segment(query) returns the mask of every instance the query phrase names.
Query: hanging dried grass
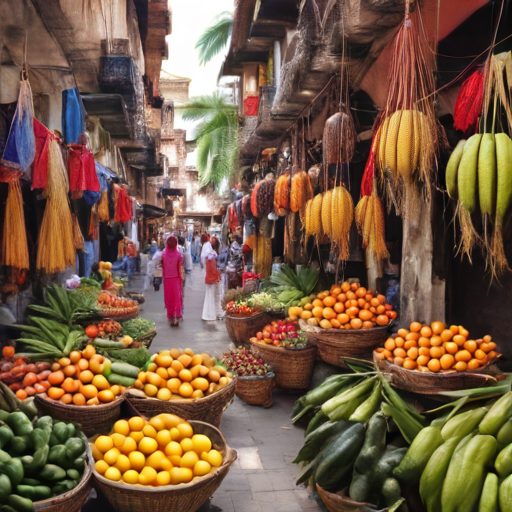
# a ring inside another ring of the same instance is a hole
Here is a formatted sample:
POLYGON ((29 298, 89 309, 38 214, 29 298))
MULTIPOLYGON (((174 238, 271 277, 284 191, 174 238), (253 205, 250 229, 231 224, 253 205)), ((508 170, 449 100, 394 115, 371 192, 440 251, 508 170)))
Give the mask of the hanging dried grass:
POLYGON ((324 158, 324 167, 333 164, 338 165, 350 162, 354 156, 356 137, 356 133, 352 117, 349 113, 342 111, 336 113, 327 119, 324 129, 322 142, 324 158))
POLYGON ((410 13, 411 1, 407 0, 404 20, 395 37, 389 77, 389 89, 386 107, 378 129, 378 146, 377 165, 383 176, 392 181, 394 194, 400 198, 402 187, 413 186, 413 177, 424 185, 426 198, 430 199, 430 187, 437 160, 437 154, 439 143, 438 126, 434 109, 435 73, 435 63, 421 19, 420 6, 416 3, 414 12, 410 13))
POLYGON ((9 190, 6 205, 4 224, 3 228, 2 251, 2 265, 8 266, 20 270, 29 270, 29 260, 22 195, 19 179, 9 183, 9 190))
POLYGON ((48 177, 47 186, 42 194, 48 198, 39 235, 39 244, 37 256, 37 269, 44 270, 49 274, 59 272, 74 264, 76 256, 73 229, 73 223, 68 196, 68 184, 67 175, 59 145, 56 140, 51 140, 49 150, 48 177))
POLYGON ((286 216, 289 207, 290 185, 291 179, 288 171, 277 179, 275 187, 274 198, 274 210, 277 216, 286 216))
POLYGON ((72 214, 73 224, 73 234, 74 244, 75 250, 83 250, 85 246, 84 241, 84 239, 80 228, 76 214, 72 214))
POLYGON ((99 218, 101 222, 108 222, 109 220, 109 216, 108 195, 108 191, 106 190, 102 192, 100 201, 98 205, 98 210, 99 218))

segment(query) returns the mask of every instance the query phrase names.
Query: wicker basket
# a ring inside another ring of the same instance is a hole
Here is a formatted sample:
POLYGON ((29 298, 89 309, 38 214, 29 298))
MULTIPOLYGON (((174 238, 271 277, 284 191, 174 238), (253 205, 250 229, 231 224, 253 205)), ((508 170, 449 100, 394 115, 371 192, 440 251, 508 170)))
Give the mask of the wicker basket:
POLYGON ((312 331, 306 333, 309 342, 317 346, 319 356, 323 361, 336 366, 344 366, 342 359, 344 357, 358 358, 371 360, 373 350, 383 345, 388 336, 388 330, 389 326, 383 326, 370 329, 360 330, 331 329, 314 332, 312 331))
POLYGON ((223 454, 223 463, 215 472, 187 484, 171 485, 159 487, 146 487, 138 485, 130 485, 120 482, 113 482, 98 474, 93 467, 94 484, 105 496, 116 511, 123 512, 140 512, 145 510, 153 512, 195 512, 217 490, 237 456, 236 451, 229 448, 224 437, 219 430, 203 422, 191 421, 194 432, 207 435, 212 441, 213 446, 223 454))
POLYGON ((271 366, 275 374, 275 386, 282 389, 295 389, 300 390, 309 388, 313 372, 317 351, 315 346, 307 347, 303 349, 286 349, 282 347, 277 347, 270 344, 255 342, 251 342, 251 350, 262 357, 265 362, 271 366))
POLYGON ((98 311, 97 315, 103 319, 111 319, 121 323, 138 317, 139 311, 139 305, 128 308, 102 309, 98 311))
POLYGON ((237 345, 243 345, 248 347, 250 338, 256 335, 256 333, 264 328, 269 322, 267 315, 264 313, 260 313, 250 317, 234 317, 226 315, 225 318, 225 323, 228 334, 232 341, 237 345))
POLYGON ((156 328, 148 332, 148 333, 134 341, 137 342, 144 344, 148 349, 150 347, 153 340, 157 334, 156 328))
POLYGON ((162 401, 155 398, 143 398, 137 395, 137 390, 132 390, 127 393, 127 399, 132 406, 141 414, 153 415, 163 413, 168 413, 175 414, 187 420, 204 421, 218 428, 220 427, 223 412, 232 402, 234 395, 237 378, 234 378, 232 381, 219 391, 208 396, 196 399, 179 399, 167 401, 162 401))
MULTIPOLYGON (((317 484, 316 485, 317 491, 325 506, 329 512, 377 512, 377 507, 370 503, 362 503, 351 500, 348 496, 347 488, 337 493, 332 493, 325 490, 317 484)), ((389 510, 389 508, 385 508, 378 512, 385 512, 389 510)), ((397 510, 402 511, 404 508, 404 504, 397 510)))
POLYGON ((123 395, 112 402, 93 406, 80 406, 65 404, 59 401, 51 399, 45 394, 39 394, 35 396, 36 404, 39 410, 55 419, 79 424, 86 436, 90 436, 96 433, 102 433, 109 432, 113 425, 120 415, 121 406, 126 396, 123 395))
POLYGON ((442 391, 451 391, 474 388, 483 387, 488 384, 494 384, 506 375, 496 371, 495 361, 491 361, 488 365, 473 371, 438 373, 430 373, 413 370, 408 370, 386 360, 382 361, 374 357, 374 361, 381 370, 391 376, 391 384, 396 387, 403 390, 426 395, 435 395, 442 391))
POLYGON ((275 376, 274 372, 270 372, 265 376, 256 376, 238 377, 235 388, 235 393, 244 403, 251 405, 259 405, 265 407, 270 407, 273 403, 272 396, 272 392, 274 384, 275 376))
POLYGON ((43 501, 34 502, 34 511, 39 512, 79 512, 88 499, 90 491, 92 487, 92 457, 90 453, 88 454, 89 460, 85 467, 84 473, 81 480, 75 488, 68 492, 43 501))

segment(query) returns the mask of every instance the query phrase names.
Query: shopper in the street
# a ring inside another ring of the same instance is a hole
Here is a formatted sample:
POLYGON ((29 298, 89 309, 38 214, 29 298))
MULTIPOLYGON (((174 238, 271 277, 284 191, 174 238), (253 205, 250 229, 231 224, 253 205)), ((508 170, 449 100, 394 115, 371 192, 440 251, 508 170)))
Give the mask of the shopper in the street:
POLYGON ((203 233, 202 235, 201 233, 201 243, 202 249, 201 247, 200 262, 201 268, 204 268, 206 261, 206 257, 210 254, 212 250, 212 246, 211 244, 209 235, 207 233, 203 233))
POLYGON ((223 314, 220 301, 220 288, 221 274, 217 267, 217 259, 219 254, 220 244, 219 240, 215 237, 211 241, 209 252, 205 242, 203 245, 203 252, 208 252, 204 257, 204 262, 206 269, 206 274, 205 278, 206 290, 203 310, 202 319, 206 321, 213 321, 217 319, 222 318, 223 314))
POLYGON ((193 237, 192 242, 192 247, 191 249, 194 263, 200 263, 201 249, 201 238, 198 231, 196 230, 193 237))
POLYGON ((183 314, 182 266, 183 262, 183 257, 177 247, 179 242, 175 236, 170 236, 167 240, 167 246, 162 257, 164 288, 164 296, 165 306, 167 310, 167 316, 171 326, 178 326, 182 320, 183 314))
POLYGON ((165 244, 161 243, 154 255, 152 259, 152 272, 151 270, 153 281, 153 286, 155 291, 159 291, 163 279, 162 275, 162 262, 163 252, 165 248, 165 244))

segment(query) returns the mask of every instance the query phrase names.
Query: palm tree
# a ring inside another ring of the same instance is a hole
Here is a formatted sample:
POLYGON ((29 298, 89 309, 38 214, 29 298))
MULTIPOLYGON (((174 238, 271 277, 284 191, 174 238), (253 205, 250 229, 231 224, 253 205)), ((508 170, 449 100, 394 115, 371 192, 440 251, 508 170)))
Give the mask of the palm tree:
POLYGON ((196 163, 199 174, 201 186, 211 184, 218 187, 224 178, 228 178, 235 172, 238 154, 238 120, 237 107, 229 102, 218 92, 211 95, 205 95, 194 98, 187 104, 180 107, 183 111, 182 115, 184 120, 195 121, 201 121, 196 129, 195 136, 198 150, 196 163))
POLYGON ((232 13, 226 11, 221 13, 215 18, 216 22, 205 29, 205 30, 196 43, 195 48, 199 50, 199 61, 200 65, 204 65, 209 62, 212 58, 219 54, 228 43, 232 31, 233 23, 233 17, 232 13))

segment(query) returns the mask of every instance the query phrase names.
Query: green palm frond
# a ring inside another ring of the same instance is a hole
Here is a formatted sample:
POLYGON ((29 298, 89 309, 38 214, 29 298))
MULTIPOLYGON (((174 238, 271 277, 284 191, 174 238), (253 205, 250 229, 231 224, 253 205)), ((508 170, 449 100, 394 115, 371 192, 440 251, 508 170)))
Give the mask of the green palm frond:
POLYGON ((229 12, 223 12, 216 17, 217 22, 206 28, 198 40, 195 46, 199 54, 199 61, 200 65, 204 65, 221 52, 227 45, 232 32, 233 22, 233 15, 229 12))

